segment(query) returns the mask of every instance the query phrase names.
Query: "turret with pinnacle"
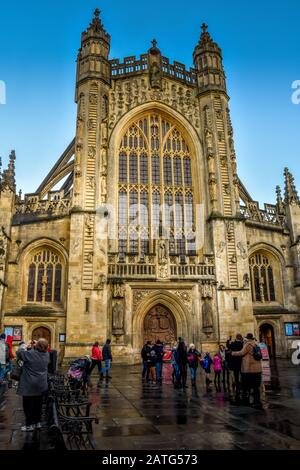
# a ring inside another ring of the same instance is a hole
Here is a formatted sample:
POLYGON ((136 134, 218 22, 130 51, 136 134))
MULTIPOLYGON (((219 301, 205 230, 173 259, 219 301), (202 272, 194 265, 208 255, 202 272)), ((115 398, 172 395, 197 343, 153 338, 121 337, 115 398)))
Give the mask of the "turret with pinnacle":
POLYGON ((202 32, 200 40, 195 48, 193 56, 195 69, 196 68, 198 89, 199 94, 209 91, 222 91, 226 93, 226 79, 222 62, 222 52, 217 43, 212 40, 210 33, 207 31, 208 27, 204 22, 202 25, 202 32))

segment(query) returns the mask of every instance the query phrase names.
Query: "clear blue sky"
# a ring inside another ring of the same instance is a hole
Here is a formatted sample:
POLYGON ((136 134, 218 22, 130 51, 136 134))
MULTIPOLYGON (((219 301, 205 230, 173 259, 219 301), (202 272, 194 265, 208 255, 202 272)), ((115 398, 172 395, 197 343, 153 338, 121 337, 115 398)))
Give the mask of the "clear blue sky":
POLYGON ((95 7, 100 7, 105 27, 112 37, 111 58, 143 53, 149 48, 150 40, 155 36, 162 53, 166 56, 191 66, 193 49, 199 38, 201 22, 207 22, 212 36, 223 49, 224 64, 228 80, 228 87, 238 160, 239 174, 254 199, 264 202, 275 202, 275 186, 283 183, 283 168, 287 165, 294 174, 300 192, 299 138, 300 106, 291 104, 292 82, 300 79, 300 0, 277 1, 267 0, 238 1, 234 0, 192 0, 188 2, 177 0, 126 1, 122 0, 32 0, 8 2, 0 1, 0 80, 5 81, 7 88, 7 105, 0 105, 0 153, 6 165, 10 149, 15 148, 17 155, 17 184, 26 192, 34 191, 73 137, 75 132, 76 107, 74 103, 75 63, 81 33, 88 25, 95 7))

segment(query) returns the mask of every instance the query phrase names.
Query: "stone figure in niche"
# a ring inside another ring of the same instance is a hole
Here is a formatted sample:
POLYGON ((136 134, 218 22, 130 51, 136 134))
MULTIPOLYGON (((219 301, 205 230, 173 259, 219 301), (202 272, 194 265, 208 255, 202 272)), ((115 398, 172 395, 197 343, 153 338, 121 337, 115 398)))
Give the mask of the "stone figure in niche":
POLYGON ((213 149, 213 135, 211 131, 207 128, 205 131, 205 136, 207 149, 213 149))
POLYGON ((101 273, 99 276, 98 289, 103 290, 105 285, 106 279, 106 278, 105 274, 101 273))
POLYGON ((209 298, 210 300, 213 296, 213 289, 211 284, 203 284, 201 287, 201 294, 203 299, 209 298))
POLYGON ((107 151, 105 148, 101 150, 101 171, 102 175, 106 175, 107 165, 107 151))
POLYGON ((154 62, 151 67, 150 70, 150 83, 152 88, 161 89, 162 82, 162 78, 161 71, 160 67, 159 67, 157 62, 154 62))
POLYGON ((114 284, 113 287, 113 297, 116 298, 123 298, 125 293, 125 286, 122 284, 114 284))
POLYGON ((203 329, 212 329, 213 327, 213 313, 211 300, 208 299, 210 298, 206 298, 203 303, 202 308, 202 325, 203 329))
POLYGON ((245 288, 249 288, 249 286, 250 282, 248 273, 245 273, 243 277, 243 287, 245 288))
POLYGON ((165 240, 159 240, 158 245, 158 253, 159 263, 162 264, 166 263, 167 259, 167 248, 165 240))
POLYGON ((124 326, 124 308, 122 304, 123 303, 117 302, 113 307, 113 329, 116 330, 122 330, 124 326))

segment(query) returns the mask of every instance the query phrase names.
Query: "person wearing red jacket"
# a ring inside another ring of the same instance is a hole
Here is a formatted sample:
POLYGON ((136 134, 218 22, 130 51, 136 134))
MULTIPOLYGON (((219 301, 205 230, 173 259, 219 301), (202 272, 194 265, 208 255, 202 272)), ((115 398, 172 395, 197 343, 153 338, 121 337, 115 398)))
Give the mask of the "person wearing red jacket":
POLYGON ((89 375, 91 376, 92 372, 97 364, 99 376, 99 381, 98 386, 100 386, 100 380, 102 365, 101 360, 102 362, 102 355, 101 350, 99 346, 99 342, 95 342, 92 348, 92 352, 91 357, 92 363, 90 369, 89 375))

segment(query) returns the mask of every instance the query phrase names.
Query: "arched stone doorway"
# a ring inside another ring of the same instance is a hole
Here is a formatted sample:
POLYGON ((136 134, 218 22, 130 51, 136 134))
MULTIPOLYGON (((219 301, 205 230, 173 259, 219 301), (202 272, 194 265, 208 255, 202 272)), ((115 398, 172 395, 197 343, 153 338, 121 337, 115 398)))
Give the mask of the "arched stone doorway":
POLYGON ((148 341, 155 343, 158 339, 167 345, 171 346, 177 337, 177 327, 175 318, 171 311, 166 307, 160 304, 158 304, 150 309, 144 320, 144 332, 143 330, 144 344, 148 341))
POLYGON ((51 330, 43 326, 42 326, 34 329, 32 333, 32 340, 38 340, 41 338, 43 338, 47 340, 49 344, 50 347, 51 345, 51 330))
POLYGON ((259 332, 260 334, 260 341, 266 344, 269 352, 270 358, 275 357, 276 352, 274 328, 271 324, 265 323, 260 326, 259 332))

